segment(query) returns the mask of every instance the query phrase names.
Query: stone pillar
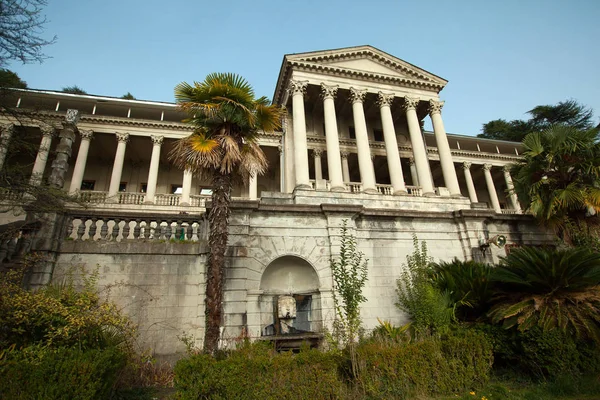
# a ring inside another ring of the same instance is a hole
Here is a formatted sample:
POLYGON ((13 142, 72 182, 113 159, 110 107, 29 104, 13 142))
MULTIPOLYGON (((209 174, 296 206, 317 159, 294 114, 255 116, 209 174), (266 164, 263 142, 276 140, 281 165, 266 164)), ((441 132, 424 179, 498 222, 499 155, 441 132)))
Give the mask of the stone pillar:
POLYGON ((93 138, 93 130, 79 130, 81 138, 80 146, 74 168, 73 174, 70 185, 69 192, 71 194, 75 194, 81 187, 86 166, 89 149, 91 141, 93 138))
POLYGON ((386 151, 386 155, 392 188, 395 195, 406 193, 406 188, 403 175, 394 125, 391 110, 391 105, 395 96, 394 94, 386 94, 382 92, 379 92, 378 98, 386 151))
POLYGON ((412 180, 414 186, 418 187, 419 185, 418 177, 416 167, 415 162, 413 157, 410 157, 409 161, 410 167, 411 176, 412 180))
POLYGON ((255 173, 254 175, 250 175, 249 180, 249 199, 252 200, 256 200, 258 197, 257 179, 257 175, 255 173))
POLYGON ((313 149, 314 164, 315 172, 315 181, 323 180, 322 175, 322 166, 321 162, 322 150, 320 149, 313 149))
POLYGON ((374 194, 378 193, 376 186, 375 177, 373 166, 371 159, 371 155, 363 104, 367 91, 366 89, 362 90, 350 88, 350 98, 352 105, 356 139, 359 168, 362 186, 362 191, 366 193, 374 194))
POLYGON ((329 86, 321 83, 321 92, 323 99, 326 140, 328 169, 330 186, 330 191, 345 191, 346 189, 343 180, 337 124, 334 101, 334 98, 337 92, 337 86, 329 86))
POLYGON ((284 164, 285 168, 284 173, 284 192, 288 193, 292 193, 294 189, 296 184, 295 177, 294 153, 293 140, 293 130, 289 127, 287 122, 287 118, 284 118, 284 124, 283 128, 284 134, 282 138, 283 154, 284 164))
POLYGON ((147 187, 146 192, 145 203, 152 204, 155 202, 155 196, 156 192, 159 168, 160 160, 160 156, 161 148, 164 138, 163 136, 158 136, 152 135, 151 138, 153 145, 150 164, 149 169, 149 173, 147 181, 147 187))
POLYGON ((190 198, 192 182, 193 174, 190 169, 185 169, 183 173, 182 192, 180 201, 180 205, 185 206, 190 206, 190 198))
POLYGON ((430 100, 429 103, 429 111, 433 126, 441 166, 445 184, 451 195, 456 196, 461 196, 460 188, 458 182, 456 171, 452 157, 445 129, 441 115, 441 110, 445 102, 430 100))
POLYGON ((470 168, 472 164, 469 162, 463 162, 462 167, 463 165, 464 174, 467 187, 469 196, 471 203, 477 203, 478 201, 477 194, 474 185, 471 173, 470 168))
POLYGON ((350 181, 350 175, 349 170, 348 157, 349 153, 347 152, 342 152, 341 155, 342 163, 342 167, 343 179, 345 183, 349 183, 350 181))
POLYGON ((307 142, 306 137, 306 127, 304 107, 304 95, 308 82, 306 81, 297 81, 291 80, 290 85, 288 90, 292 93, 293 121, 293 136, 294 158, 295 189, 310 189, 311 187, 309 179, 308 164, 307 142))
POLYGON ((37 186, 41 184, 46 166, 48 158, 49 151, 51 146, 52 140, 56 130, 53 126, 46 125, 42 125, 40 128, 42 134, 42 138, 33 168, 29 183, 33 186, 37 186))
POLYGON ((514 186, 510 172, 510 166, 507 165, 503 167, 504 176, 508 191, 508 192, 512 206, 512 208, 519 214, 523 213, 517 196, 517 195, 514 191, 514 186))
POLYGON ((49 179, 49 184, 57 188, 63 188, 65 175, 69 167, 69 161, 72 151, 72 145, 76 136, 76 125, 79 119, 79 110, 67 109, 65 121, 59 135, 60 141, 56 148, 56 157, 52 164, 52 170, 49 179))
POLYGON ((280 192, 285 194, 286 190, 286 184, 287 180, 285 170, 285 165, 286 161, 284 151, 283 152, 284 144, 284 138, 283 135, 280 141, 280 145, 278 145, 278 151, 280 163, 280 169, 279 167, 280 175, 280 192))
POLYGON ((492 204, 492 207, 496 213, 502 213, 500 206, 499 201, 493 180, 491 173, 492 164, 484 164, 483 167, 486 182, 489 194, 490 199, 492 204))
POLYGON ((8 150, 9 143, 14 132, 15 128, 15 124, 6 124, 2 126, 2 131, 0 139, 0 169, 2 168, 5 161, 8 150))
POLYGON ((416 108, 419 102, 419 98, 413 98, 406 96, 404 104, 412 148, 417 171, 418 179, 424 195, 432 195, 434 192, 432 177, 429 163, 422 135, 418 118, 416 112, 416 108))
POLYGON ((111 177, 108 195, 109 198, 117 195, 119 189, 122 173, 127 142, 129 141, 129 133, 116 133, 117 147, 111 177))

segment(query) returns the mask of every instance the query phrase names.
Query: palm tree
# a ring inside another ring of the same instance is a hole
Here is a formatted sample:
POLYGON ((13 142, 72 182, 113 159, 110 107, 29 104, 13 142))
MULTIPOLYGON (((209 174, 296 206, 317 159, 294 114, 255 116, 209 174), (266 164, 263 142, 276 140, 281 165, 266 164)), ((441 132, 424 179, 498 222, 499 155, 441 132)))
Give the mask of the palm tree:
POLYGON ((488 314, 493 323, 502 323, 505 328, 517 327, 521 332, 537 326, 545 330, 558 329, 579 338, 591 338, 600 343, 600 254, 581 247, 564 250, 554 250, 524 247, 512 251, 492 273, 491 279, 497 283, 498 293, 488 314))
POLYGON ((203 82, 181 83, 175 87, 175 96, 179 109, 187 113, 190 117, 187 121, 196 127, 192 135, 177 142, 170 156, 176 166, 182 169, 190 169, 196 176, 212 181, 212 203, 208 216, 210 227, 206 285, 206 315, 204 349, 206 353, 214 354, 218 347, 222 314, 225 254, 228 237, 228 224, 232 187, 237 183, 248 182, 249 177, 263 174, 267 168, 267 160, 256 141, 258 131, 274 131, 281 127, 282 110, 272 104, 264 97, 256 99, 252 88, 244 78, 230 73, 214 73, 207 76, 203 82))
POLYGON ((527 135, 523 141, 524 150, 523 159, 512 168, 511 172, 514 179, 514 189, 520 199, 527 205, 527 209, 544 225, 555 229, 559 237, 569 244, 577 244, 573 236, 575 232, 582 229, 587 232, 588 223, 597 224, 598 218, 596 214, 600 209, 600 149, 598 129, 581 130, 565 125, 556 125, 546 130, 527 135))

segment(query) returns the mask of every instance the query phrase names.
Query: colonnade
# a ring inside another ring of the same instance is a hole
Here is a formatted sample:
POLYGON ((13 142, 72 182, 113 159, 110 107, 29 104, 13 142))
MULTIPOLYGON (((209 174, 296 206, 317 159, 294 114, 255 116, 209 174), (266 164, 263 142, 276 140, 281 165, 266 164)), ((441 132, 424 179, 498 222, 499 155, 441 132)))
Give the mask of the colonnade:
MULTIPOLYGON (((309 81, 291 80, 288 89, 292 97, 294 166, 295 188, 305 189, 311 187, 309 182, 304 97, 309 81)), ((321 83, 320 88, 323 102, 327 157, 331 191, 345 191, 344 178, 344 156, 340 157, 340 148, 334 99, 337 95, 338 87, 321 83)), ((375 177, 367 132, 364 104, 367 89, 349 88, 356 139, 358 161, 363 191, 367 193, 377 193, 375 177)), ((391 107, 396 95, 378 91, 377 103, 379 107, 391 184, 395 195, 407 193, 402 170, 391 107)), ((420 99, 405 95, 403 105, 412 146, 415 171, 419 184, 426 196, 434 193, 434 187, 427 155, 416 110, 420 99)), ((461 195, 441 114, 443 101, 429 100, 429 113, 432 119, 445 184, 453 197, 461 195)))

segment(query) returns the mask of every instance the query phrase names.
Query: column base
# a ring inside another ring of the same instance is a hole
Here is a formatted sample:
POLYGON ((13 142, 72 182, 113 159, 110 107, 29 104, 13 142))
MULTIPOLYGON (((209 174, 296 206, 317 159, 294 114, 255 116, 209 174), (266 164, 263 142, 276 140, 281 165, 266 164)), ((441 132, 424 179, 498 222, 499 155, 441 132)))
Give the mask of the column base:
POLYGON ((332 186, 330 189, 331 192, 346 192, 347 190, 345 186, 332 186))
POLYGON ((180 201, 179 206, 190 206, 190 203, 188 202, 181 202, 180 201))
POLYGON ((428 193, 423 193, 422 196, 425 197, 435 197, 437 196, 435 192, 426 192, 428 193))
POLYGON ((297 184, 294 189, 295 190, 299 190, 297 189, 304 190, 313 190, 312 186, 309 184, 297 184))
POLYGON ((373 188, 370 188, 363 190, 363 193, 370 194, 380 194, 380 193, 377 189, 373 188))
POLYGON ((407 195, 408 193, 408 192, 405 188, 404 190, 400 190, 396 191, 393 192, 393 196, 400 196, 407 195))

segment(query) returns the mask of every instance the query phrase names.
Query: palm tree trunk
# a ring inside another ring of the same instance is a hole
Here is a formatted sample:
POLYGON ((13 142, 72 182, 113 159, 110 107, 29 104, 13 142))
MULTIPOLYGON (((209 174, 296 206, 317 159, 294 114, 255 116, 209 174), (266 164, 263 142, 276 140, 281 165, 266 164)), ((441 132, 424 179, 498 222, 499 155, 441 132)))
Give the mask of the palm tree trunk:
POLYGON ((205 311, 205 325, 204 352, 208 354, 215 354, 218 349, 223 308, 223 297, 224 275, 225 255, 228 237, 228 221, 230 213, 229 205, 231 200, 232 180, 230 175, 217 172, 213 179, 212 205, 208 217, 210 226, 209 245, 209 252, 207 269, 205 311))

